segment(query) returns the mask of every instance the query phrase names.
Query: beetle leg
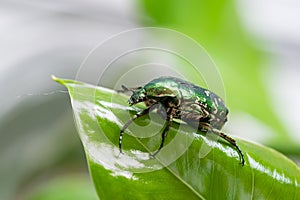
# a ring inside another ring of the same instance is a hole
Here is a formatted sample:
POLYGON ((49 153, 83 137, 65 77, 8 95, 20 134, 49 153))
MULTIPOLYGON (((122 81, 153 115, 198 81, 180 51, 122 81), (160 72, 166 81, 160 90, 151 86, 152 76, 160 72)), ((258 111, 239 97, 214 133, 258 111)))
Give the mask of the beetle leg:
POLYGON ((241 161, 241 165, 244 166, 245 161, 244 159, 244 155, 243 153, 237 144, 235 140, 219 130, 211 127, 209 124, 205 123, 200 123, 200 126, 205 129, 201 131, 205 131, 210 132, 217 135, 227 141, 234 146, 237 150, 240 156, 241 161))
POLYGON ((121 154, 122 152, 122 141, 124 132, 127 128, 132 122, 140 117, 141 117, 149 113, 151 106, 138 113, 134 115, 131 119, 126 122, 126 123, 122 128, 120 132, 119 141, 119 148, 121 154))
POLYGON ((173 115, 168 115, 167 118, 166 124, 164 129, 162 133, 162 140, 160 146, 157 151, 153 154, 152 153, 152 157, 155 157, 160 151, 163 147, 164 146, 164 142, 168 132, 173 120, 173 115))

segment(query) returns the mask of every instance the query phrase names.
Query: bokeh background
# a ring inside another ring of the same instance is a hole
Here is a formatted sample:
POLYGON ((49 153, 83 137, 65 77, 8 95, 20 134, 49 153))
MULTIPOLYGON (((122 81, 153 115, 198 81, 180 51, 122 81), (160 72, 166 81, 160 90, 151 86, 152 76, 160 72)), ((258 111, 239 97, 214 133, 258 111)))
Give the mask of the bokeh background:
POLYGON ((74 79, 82 61, 98 43, 117 33, 133 28, 149 26, 170 28, 182 32, 195 40, 205 48, 217 65, 223 80, 226 92, 226 101, 230 111, 229 123, 224 127, 228 133, 273 147, 295 161, 299 166, 300 160, 300 63, 300 3, 296 0, 279 1, 240 0, 206 1, 193 0, 185 1, 154 1, 116 0, 106 1, 102 0, 70 1, 66 0, 50 1, 0 0, 0 79, 1 97, 0 120, 0 199, 34 200, 55 199, 97 199, 94 189, 89 177, 83 150, 74 124, 70 102, 65 89, 52 81, 49 75, 74 79))

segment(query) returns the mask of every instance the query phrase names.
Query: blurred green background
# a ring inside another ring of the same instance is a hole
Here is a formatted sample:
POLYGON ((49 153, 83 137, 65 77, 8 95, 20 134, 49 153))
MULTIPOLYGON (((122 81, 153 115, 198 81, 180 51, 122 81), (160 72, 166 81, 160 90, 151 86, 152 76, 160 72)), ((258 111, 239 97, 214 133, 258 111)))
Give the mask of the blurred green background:
POLYGON ((224 83, 226 92, 226 102, 230 110, 229 121, 225 128, 228 133, 270 146, 287 155, 299 164, 300 160, 300 96, 299 92, 300 78, 300 29, 300 15, 297 11, 300 7, 298 2, 234 0, 215 1, 183 0, 175 1, 116 1, 80 1, 76 3, 67 1, 30 1, 2 0, 0 4, 1 28, 0 49, 1 53, 0 76, 1 97, 0 122, 0 160, 0 199, 21 199, 32 200, 55 199, 97 199, 96 195, 89 177, 84 155, 75 126, 68 96, 64 89, 50 79, 51 74, 65 78, 75 78, 79 65, 95 45, 113 35, 131 28, 150 26, 170 28, 181 32, 194 39, 206 49, 218 67, 224 83))

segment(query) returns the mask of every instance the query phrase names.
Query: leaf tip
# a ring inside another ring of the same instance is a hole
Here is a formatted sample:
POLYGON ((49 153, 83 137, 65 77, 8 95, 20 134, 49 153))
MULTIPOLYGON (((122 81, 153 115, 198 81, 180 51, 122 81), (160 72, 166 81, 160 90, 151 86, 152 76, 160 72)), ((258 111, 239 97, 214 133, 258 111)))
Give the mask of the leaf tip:
POLYGON ((51 77, 54 81, 58 81, 58 78, 54 75, 52 73, 51 77))
POLYGON ((54 81, 63 85, 65 85, 63 80, 59 78, 54 75, 51 75, 52 80, 54 80, 54 81))

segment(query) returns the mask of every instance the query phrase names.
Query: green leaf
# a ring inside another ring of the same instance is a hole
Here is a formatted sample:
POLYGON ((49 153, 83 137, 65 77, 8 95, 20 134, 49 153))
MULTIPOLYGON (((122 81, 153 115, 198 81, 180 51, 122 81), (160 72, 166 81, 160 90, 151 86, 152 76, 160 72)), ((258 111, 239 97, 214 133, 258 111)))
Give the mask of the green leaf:
POLYGON ((153 131, 157 134, 163 125, 162 121, 157 115, 152 114, 130 125, 123 139, 123 146, 124 154, 119 154, 118 143, 120 129, 130 116, 138 111, 142 107, 127 107, 127 96, 105 88, 90 85, 74 81, 58 79, 54 77, 54 80, 66 86, 69 90, 77 128, 86 153, 91 175, 97 192, 101 199, 268 199, 300 199, 300 171, 297 165, 281 154, 270 148, 239 139, 237 141, 245 156, 245 166, 240 166, 237 152, 229 144, 213 138, 207 139, 209 135, 205 136, 186 126, 174 125, 168 135, 165 147, 155 158, 150 158, 148 150, 155 151, 160 143, 160 134, 153 135, 153 131), (138 134, 141 139, 133 135, 138 134))

